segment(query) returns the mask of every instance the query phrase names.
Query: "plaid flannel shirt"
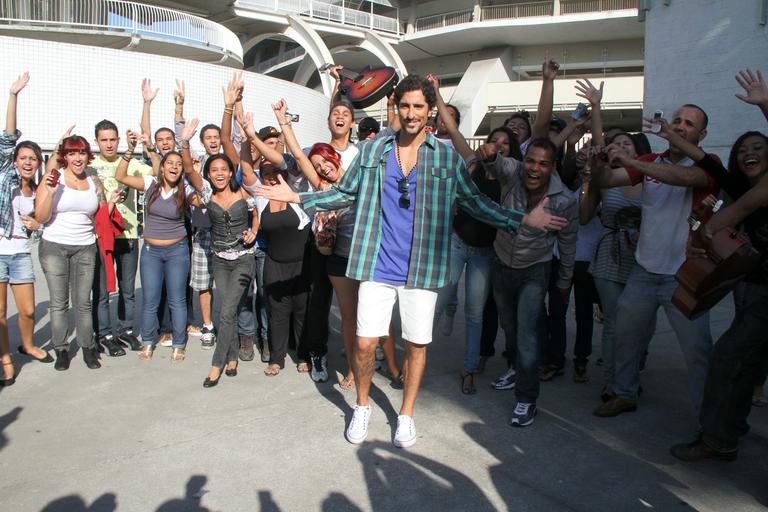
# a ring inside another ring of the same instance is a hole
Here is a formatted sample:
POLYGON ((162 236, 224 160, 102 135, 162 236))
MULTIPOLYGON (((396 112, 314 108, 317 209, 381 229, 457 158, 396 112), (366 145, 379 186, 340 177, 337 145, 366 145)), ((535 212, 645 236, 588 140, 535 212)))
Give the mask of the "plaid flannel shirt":
MULTIPOLYGON (((427 134, 426 141, 418 148, 415 213, 409 267, 406 286, 424 289, 439 288, 449 283, 450 253, 450 236, 455 203, 472 216, 499 229, 516 231, 525 213, 499 206, 478 190, 471 178, 461 157, 451 148, 438 142, 432 134, 427 134)), ((396 135, 388 135, 367 143, 338 184, 325 191, 299 194, 303 207, 308 213, 337 209, 354 204, 356 218, 346 276, 361 281, 372 280, 381 242, 382 222, 381 197, 388 153, 394 149, 396 135)))
POLYGON ((13 154, 16 143, 22 134, 17 129, 15 132, 11 134, 4 132, 0 133, 0 238, 5 237, 11 238, 12 230, 13 211, 11 203, 13 190, 20 186, 20 178, 13 163, 13 154))

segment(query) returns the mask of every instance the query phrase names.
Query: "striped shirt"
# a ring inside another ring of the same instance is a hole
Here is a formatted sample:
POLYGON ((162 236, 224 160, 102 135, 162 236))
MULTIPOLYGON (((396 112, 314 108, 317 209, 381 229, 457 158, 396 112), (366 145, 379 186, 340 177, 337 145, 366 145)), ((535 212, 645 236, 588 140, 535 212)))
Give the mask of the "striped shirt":
MULTIPOLYGON (((406 287, 426 289, 439 288, 449 283, 450 237, 454 206, 458 206, 477 219, 503 230, 517 230, 525 214, 519 211, 503 208, 480 192, 473 182, 460 156, 452 149, 438 142, 432 134, 428 134, 418 150, 417 169, 417 186, 413 235, 406 287)), ((304 209, 310 213, 355 205, 355 224, 346 275, 350 278, 363 281, 372 280, 380 247, 382 228, 381 192, 388 154, 394 149, 396 135, 389 135, 371 141, 363 146, 360 154, 346 172, 338 184, 325 191, 299 194, 304 209)))

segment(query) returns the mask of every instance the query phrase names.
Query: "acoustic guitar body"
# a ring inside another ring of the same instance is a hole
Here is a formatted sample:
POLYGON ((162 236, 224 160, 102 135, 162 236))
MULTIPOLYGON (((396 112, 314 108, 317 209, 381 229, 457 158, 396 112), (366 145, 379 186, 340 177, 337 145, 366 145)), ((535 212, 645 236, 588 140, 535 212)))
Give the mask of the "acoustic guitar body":
POLYGON ((713 307, 731 291, 737 282, 757 268, 763 258, 752 246, 747 236, 730 228, 725 228, 714 234, 708 246, 706 258, 688 258, 675 275, 679 285, 672 298, 673 303, 688 319, 693 319, 701 315, 713 307))
POLYGON ((397 74, 394 68, 385 66, 377 68, 373 68, 366 66, 356 77, 352 78, 344 77, 341 81, 339 88, 340 93, 344 96, 352 103, 355 108, 365 108, 375 103, 387 95, 398 82, 397 74))

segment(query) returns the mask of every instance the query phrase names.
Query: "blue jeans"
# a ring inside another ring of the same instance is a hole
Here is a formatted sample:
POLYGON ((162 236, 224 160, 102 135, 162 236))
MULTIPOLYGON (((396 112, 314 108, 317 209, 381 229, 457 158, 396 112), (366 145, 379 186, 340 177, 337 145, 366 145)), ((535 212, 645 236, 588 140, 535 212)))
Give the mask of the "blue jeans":
POLYGON ((493 247, 474 247, 466 244, 456 233, 452 233, 451 239, 450 268, 450 284, 439 290, 435 317, 439 318, 443 312, 450 313, 452 299, 457 295, 458 284, 466 265, 465 288, 465 316, 466 338, 463 369, 468 372, 475 372, 480 352, 480 343, 482 331, 483 313, 486 301, 491 289, 490 281, 492 264, 495 258, 493 247))
POLYGON ((611 387, 618 396, 628 401, 636 401, 640 384, 639 373, 640 364, 646 348, 646 339, 649 326, 655 326, 658 307, 663 307, 669 322, 676 334, 688 368, 689 389, 695 409, 698 414, 703 395, 703 389, 713 342, 711 337, 708 312, 695 320, 689 320, 672 304, 671 299, 677 285, 674 275, 652 274, 638 265, 633 268, 623 292, 619 298, 616 313, 616 367, 615 374, 611 387))
POLYGON ((268 310, 266 298, 264 290, 264 270, 265 252, 260 249, 256 249, 255 256, 255 272, 254 276, 255 294, 254 293, 254 286, 250 286, 245 290, 238 308, 238 334, 241 336, 249 336, 255 339, 266 341, 268 340, 268 310), (254 298, 255 300, 255 315, 254 312, 254 298))
MULTIPOLYGON (((551 263, 549 261, 535 264, 522 269, 513 269, 497 261, 493 265, 492 278, 494 297, 498 308, 501 325, 508 340, 516 340, 517 350, 516 368, 517 372, 516 395, 519 402, 535 403, 539 395, 539 382, 538 373, 539 355, 545 327, 545 310, 544 301, 548 287, 551 263)), ((506 347, 510 352, 514 347, 506 347)))
MULTIPOLYGON (((594 278, 594 282, 600 298, 603 314, 603 322, 601 344, 601 354, 604 380, 605 386, 610 386, 615 373, 616 327, 616 311, 619 298, 625 287, 625 283, 610 280, 601 278, 594 278)), ((644 346, 644 353, 647 349, 647 347, 655 331, 655 325, 649 324, 645 335, 644 346)))
MULTIPOLYGON (((135 283, 139 257, 138 248, 138 241, 134 239, 115 239, 113 256, 116 267, 116 274, 119 293, 117 313, 120 333, 134 329, 135 289, 135 283)), ((100 250, 96 263, 97 267, 93 285, 93 319, 95 335, 101 337, 112 334, 109 295, 106 284, 106 270, 100 250)))
POLYGON ((140 273, 143 292, 143 302, 141 332, 142 341, 143 345, 152 345, 157 341, 158 321, 158 310, 161 298, 163 283, 165 283, 171 315, 174 348, 183 348, 186 343, 186 322, 187 318, 186 297, 186 285, 190 264, 190 258, 187 240, 184 239, 169 246, 156 246, 146 243, 142 246, 140 262, 140 273))

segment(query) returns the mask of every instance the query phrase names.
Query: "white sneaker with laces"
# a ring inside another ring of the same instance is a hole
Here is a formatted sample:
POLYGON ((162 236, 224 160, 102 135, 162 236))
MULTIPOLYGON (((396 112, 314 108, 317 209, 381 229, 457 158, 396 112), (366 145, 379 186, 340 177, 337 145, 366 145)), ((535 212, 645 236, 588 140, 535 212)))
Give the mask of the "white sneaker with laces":
POLYGON ((499 390, 507 390, 515 388, 516 378, 516 372, 515 368, 511 366, 506 372, 494 381, 491 385, 494 389, 499 390))
POLYGON ((536 404, 534 403, 518 402, 513 412, 513 414, 510 420, 510 426, 516 426, 523 427, 531 425, 534 421, 537 411, 536 404))
POLYGON ((366 406, 355 405, 352 418, 346 432, 346 437, 349 442, 353 444, 359 444, 363 442, 367 436, 368 432, 368 426, 370 417, 372 410, 370 405, 366 406))
POLYGON ((398 418, 397 428, 395 434, 393 442, 394 446, 401 448, 406 448, 415 444, 417 439, 416 434, 415 422, 412 417, 405 415, 399 415, 398 418))

